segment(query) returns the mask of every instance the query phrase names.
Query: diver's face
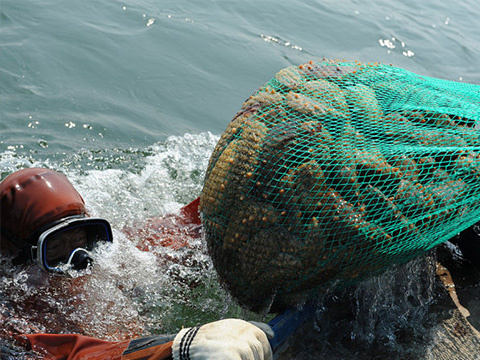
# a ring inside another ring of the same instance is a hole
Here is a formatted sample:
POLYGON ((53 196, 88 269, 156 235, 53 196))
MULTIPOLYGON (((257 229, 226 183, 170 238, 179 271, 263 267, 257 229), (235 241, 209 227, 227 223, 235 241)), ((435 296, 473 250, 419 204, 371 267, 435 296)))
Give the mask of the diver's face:
POLYGON ((85 229, 81 227, 76 227, 78 228, 69 229, 56 235, 50 239, 48 241, 46 248, 46 258, 48 266, 54 266, 59 263, 66 263, 71 253, 78 248, 84 248, 87 243, 87 235, 85 229))

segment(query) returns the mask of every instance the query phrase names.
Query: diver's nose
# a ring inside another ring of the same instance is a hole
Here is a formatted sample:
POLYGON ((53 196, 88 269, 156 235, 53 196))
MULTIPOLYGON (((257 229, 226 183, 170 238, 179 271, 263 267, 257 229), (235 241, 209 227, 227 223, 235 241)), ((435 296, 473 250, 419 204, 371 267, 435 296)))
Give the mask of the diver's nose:
POLYGON ((93 262, 93 259, 86 250, 79 248, 74 251, 71 258, 71 265, 74 270, 81 270, 86 269, 91 266, 92 266, 93 262))

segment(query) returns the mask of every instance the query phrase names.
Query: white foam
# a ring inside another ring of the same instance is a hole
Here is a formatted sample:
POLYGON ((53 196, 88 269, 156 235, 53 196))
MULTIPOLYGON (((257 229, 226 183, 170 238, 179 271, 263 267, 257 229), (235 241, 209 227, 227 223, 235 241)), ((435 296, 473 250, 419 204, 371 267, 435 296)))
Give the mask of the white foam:
POLYGON ((138 172, 127 169, 88 170, 86 174, 75 171, 66 170, 68 177, 83 196, 92 215, 102 215, 112 222, 123 226, 126 222, 167 214, 178 211, 180 207, 193 200, 200 195, 203 182, 204 173, 207 167, 209 158, 219 137, 209 133, 205 133, 197 135, 186 134, 180 137, 176 136, 169 137, 165 142, 155 144, 149 149, 152 154, 145 159, 146 166, 138 172))

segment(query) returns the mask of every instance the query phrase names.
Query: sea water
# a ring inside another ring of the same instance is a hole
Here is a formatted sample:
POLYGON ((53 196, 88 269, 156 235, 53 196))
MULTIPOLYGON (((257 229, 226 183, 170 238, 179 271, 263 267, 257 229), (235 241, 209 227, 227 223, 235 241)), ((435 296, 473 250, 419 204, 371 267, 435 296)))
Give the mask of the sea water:
MULTIPOLYGON (((480 13, 480 4, 475 0, 452 2, 443 0, 413 1, 270 1, 123 1, 97 2, 91 1, 3 0, 0 4, 0 179, 21 168, 36 166, 48 167, 65 173, 82 195, 92 215, 106 217, 113 225, 115 241, 111 247, 98 250, 96 266, 88 277, 57 281, 33 267, 12 268, 8 259, 2 259, 0 265, 1 326, 20 332, 78 332, 111 340, 115 340, 154 333, 174 332, 180 328, 228 316, 269 320, 263 315, 255 315, 241 310, 220 286, 201 239, 197 239, 186 249, 173 250, 158 247, 149 252, 138 250, 136 238, 125 234, 124 229, 147 219, 175 212, 199 195, 209 157, 220 135, 246 98, 282 68, 325 57, 392 64, 423 75, 480 85, 480 27, 476 26, 480 13)), ((373 290, 353 294, 360 304, 370 299, 374 305, 364 317, 356 315, 348 334, 359 343, 370 345, 373 336, 394 344, 399 341, 391 336, 394 319, 383 316, 382 307, 394 302, 394 289, 377 294, 373 290), (383 332, 376 331, 372 324, 380 318, 383 332)), ((407 312, 423 315, 432 300, 428 292, 417 296, 407 312)), ((316 328, 316 338, 322 339, 326 328, 316 328)), ((317 357, 327 354, 324 347, 318 350, 317 357)), ((309 348, 308 353, 315 357, 315 349, 309 348)), ((416 285, 407 281, 413 292, 416 285)), ((296 350, 307 344, 296 344, 296 350)))
POLYGON ((282 68, 325 57, 392 64, 423 75, 458 81, 480 84, 480 27, 476 26, 480 5, 476 0, 451 2, 444 0, 412 1, 292 1, 280 3, 272 0, 253 1, 211 0, 194 1, 111 1, 100 4, 94 1, 62 2, 47 0, 2 0, 0 7, 0 93, 1 97, 0 154, 10 151, 32 157, 32 160, 60 158, 85 149, 100 152, 125 151, 132 148, 140 151, 172 135, 197 134, 209 131, 218 136, 247 97, 282 68))

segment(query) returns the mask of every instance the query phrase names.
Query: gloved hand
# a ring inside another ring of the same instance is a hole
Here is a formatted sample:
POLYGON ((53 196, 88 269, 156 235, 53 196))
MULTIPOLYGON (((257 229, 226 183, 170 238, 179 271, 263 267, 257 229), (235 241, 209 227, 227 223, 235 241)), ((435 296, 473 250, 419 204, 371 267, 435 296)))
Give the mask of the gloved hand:
POLYGON ((218 321, 209 323, 199 327, 187 328, 182 329, 176 336, 173 342, 172 351, 174 360, 271 360, 273 355, 267 336, 273 338, 273 332, 267 324, 259 323, 251 323, 238 319, 225 319, 218 321))

